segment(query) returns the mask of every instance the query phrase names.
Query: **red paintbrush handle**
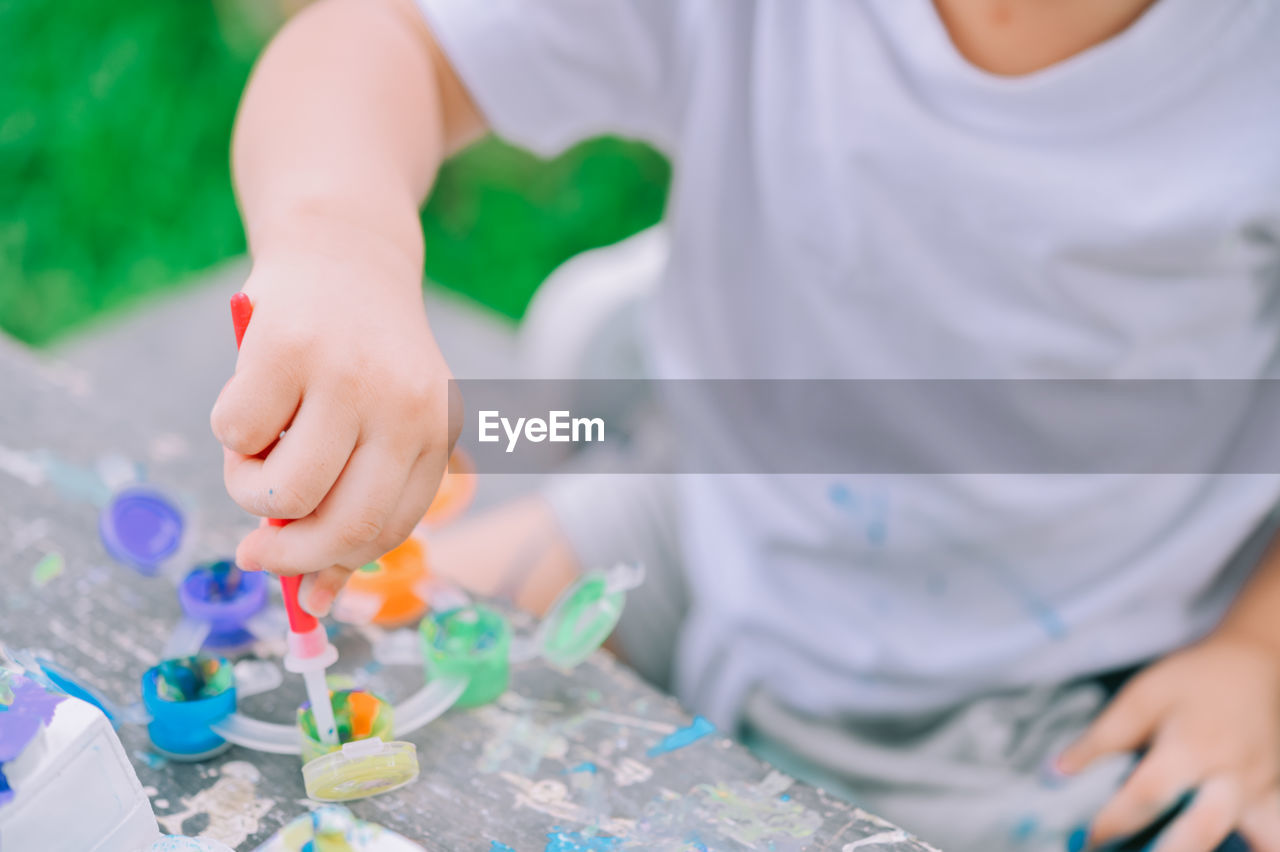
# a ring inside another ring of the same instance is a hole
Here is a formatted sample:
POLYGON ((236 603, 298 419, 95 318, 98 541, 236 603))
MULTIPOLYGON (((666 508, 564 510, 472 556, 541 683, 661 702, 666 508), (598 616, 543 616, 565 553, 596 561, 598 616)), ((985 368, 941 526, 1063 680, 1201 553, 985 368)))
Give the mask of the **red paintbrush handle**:
MULTIPOLYGON (((315 629, 319 623, 316 618, 302 609, 298 599, 301 576, 280 577, 283 593, 283 598, 291 631, 295 633, 306 633, 315 629)), ((240 347, 253 312, 252 302, 245 293, 239 292, 231 297, 230 306, 237 348, 240 347)), ((268 523, 273 526, 283 527, 292 521, 286 519, 269 519, 268 523)))

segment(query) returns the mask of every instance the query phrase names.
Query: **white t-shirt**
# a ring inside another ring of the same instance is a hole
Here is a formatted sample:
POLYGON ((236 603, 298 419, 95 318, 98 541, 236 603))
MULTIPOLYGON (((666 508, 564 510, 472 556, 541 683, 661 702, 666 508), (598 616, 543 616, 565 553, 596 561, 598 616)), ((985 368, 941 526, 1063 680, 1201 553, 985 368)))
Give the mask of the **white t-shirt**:
MULTIPOLYGON (((1014 79, 983 73, 957 53, 929 0, 419 0, 435 34, 496 132, 545 154, 592 134, 612 131, 648 139, 673 157, 671 265, 653 311, 653 351, 663 376, 727 378, 1249 378, 1276 375, 1280 332, 1280 4, 1263 0, 1159 0, 1124 33, 1051 68, 1014 79)), ((801 711, 829 715, 937 709, 1001 687, 1060 681, 1149 659, 1202 635, 1221 617, 1256 555, 1230 560, 1280 497, 1280 478, 1269 476, 743 476, 688 478, 681 511, 693 608, 680 642, 676 690, 687 703, 724 723, 734 719, 749 688, 764 687, 801 711)))

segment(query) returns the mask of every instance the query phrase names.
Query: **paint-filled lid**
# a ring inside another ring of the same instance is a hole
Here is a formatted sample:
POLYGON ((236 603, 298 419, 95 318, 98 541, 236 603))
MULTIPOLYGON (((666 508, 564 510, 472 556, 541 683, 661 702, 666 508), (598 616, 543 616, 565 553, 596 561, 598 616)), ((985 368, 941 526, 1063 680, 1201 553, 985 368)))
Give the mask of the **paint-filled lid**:
POLYGON ((402 741, 385 741, 375 737, 347 742, 338 750, 315 758, 304 764, 302 771, 308 797, 321 802, 342 802, 368 797, 391 791, 414 781, 420 775, 415 745, 402 741))
POLYGON ((153 574, 163 562, 174 554, 180 546, 184 525, 182 514, 170 500, 156 490, 135 486, 117 493, 103 510, 99 520, 100 535, 105 547, 113 558, 144 573, 153 574))
POLYGON ((571 668, 581 663, 603 644, 618 623, 624 607, 626 592, 639 585, 643 578, 643 568, 631 565, 619 565, 607 571, 594 571, 584 576, 562 593, 539 626, 536 640, 543 656, 549 663, 566 668, 571 668))

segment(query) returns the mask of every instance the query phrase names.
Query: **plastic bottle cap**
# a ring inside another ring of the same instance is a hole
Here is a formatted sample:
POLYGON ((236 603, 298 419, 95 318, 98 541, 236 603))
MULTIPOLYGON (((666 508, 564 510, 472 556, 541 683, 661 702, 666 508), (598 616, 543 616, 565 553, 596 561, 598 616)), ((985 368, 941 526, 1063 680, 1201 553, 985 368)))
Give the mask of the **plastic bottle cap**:
POLYGON ((242 572, 229 560, 196 566, 178 586, 178 598, 184 614, 189 618, 210 623, 210 632, 205 641, 206 646, 220 648, 236 647, 251 642, 254 636, 245 626, 246 622, 267 607, 267 577, 263 574, 242 572))
POLYGON ((229 717, 236 710, 236 693, 233 670, 225 658, 190 657, 163 661, 142 675, 142 701, 152 718, 148 726, 148 733, 156 750, 168 757, 179 760, 201 760, 218 753, 228 747, 223 739, 211 730, 210 726, 229 717))
POLYGON ((99 523, 100 533, 104 546, 114 559, 144 572, 153 573, 163 561, 174 554, 180 545, 184 526, 182 514, 172 502, 159 492, 146 488, 129 488, 115 495, 101 513, 99 523))
POLYGON ((415 745, 404 741, 385 742, 375 737, 345 744, 341 749, 315 758, 304 765, 302 770, 307 796, 317 801, 330 802, 347 801, 372 796, 391 791, 414 781, 419 776, 419 767, 415 745))
POLYGON ((464 708, 478 706, 494 700, 506 690, 509 676, 509 654, 511 635, 509 623, 500 612, 478 603, 460 608, 431 614, 420 623, 419 631, 428 682, 440 679, 464 679, 469 683, 457 702, 457 707, 464 708))
POLYGON ((608 577, 602 572, 592 572, 565 590, 557 600, 539 627, 537 639, 544 658, 553 664, 565 668, 571 668, 581 663, 603 644, 620 619, 625 601, 625 593, 611 590, 608 577))

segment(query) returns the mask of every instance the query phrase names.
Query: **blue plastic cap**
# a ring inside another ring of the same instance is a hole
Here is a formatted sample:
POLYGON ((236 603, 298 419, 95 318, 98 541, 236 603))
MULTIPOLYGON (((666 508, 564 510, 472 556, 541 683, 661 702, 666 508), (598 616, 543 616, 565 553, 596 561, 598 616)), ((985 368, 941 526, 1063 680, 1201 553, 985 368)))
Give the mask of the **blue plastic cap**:
POLYGON ((100 515, 100 534, 105 548, 114 559, 147 574, 154 574, 161 563, 177 551, 181 542, 184 525, 182 514, 172 502, 159 492, 145 488, 129 488, 115 495, 100 515))

